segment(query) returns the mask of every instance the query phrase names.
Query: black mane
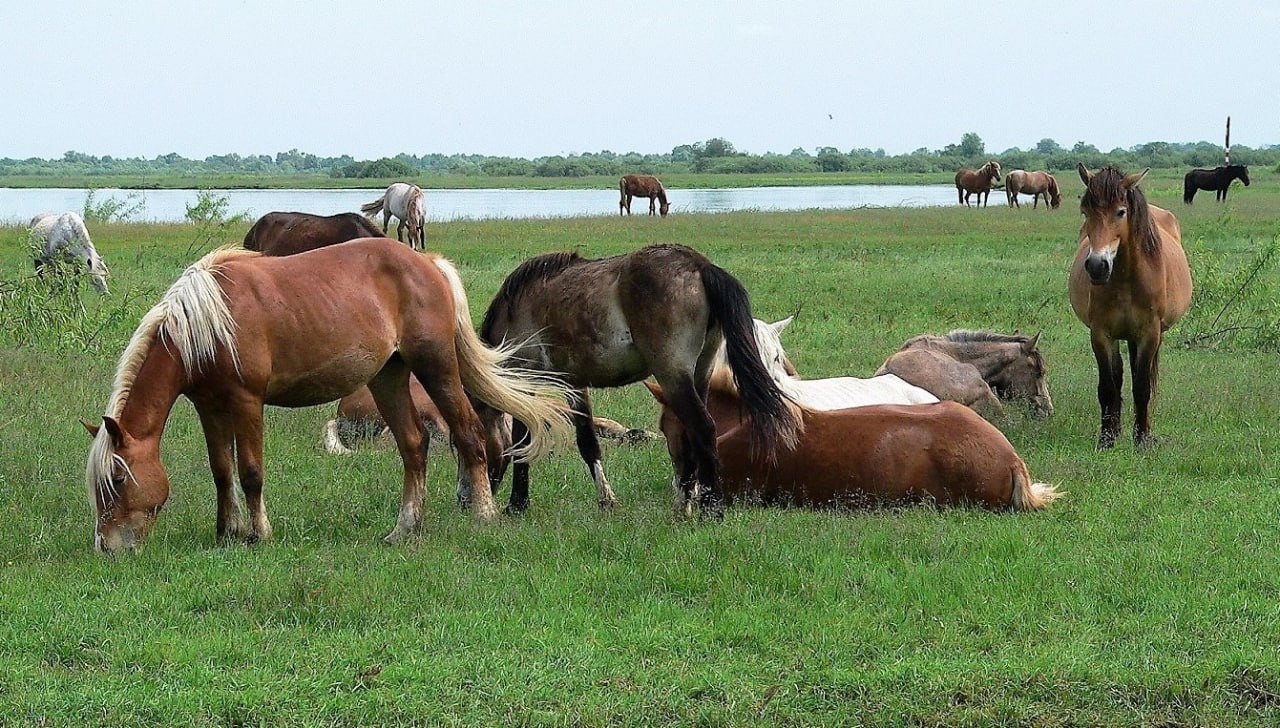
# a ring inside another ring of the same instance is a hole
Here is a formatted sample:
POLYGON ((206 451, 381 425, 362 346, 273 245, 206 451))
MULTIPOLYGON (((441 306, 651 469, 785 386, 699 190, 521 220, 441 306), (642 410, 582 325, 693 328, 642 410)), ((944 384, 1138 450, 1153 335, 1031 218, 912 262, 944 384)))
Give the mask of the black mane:
POLYGON ((561 251, 538 256, 525 261, 519 266, 505 279, 486 312, 479 335, 482 341, 491 346, 496 344, 491 337, 497 322, 498 312, 502 304, 510 304, 516 300, 526 286, 533 282, 553 277, 568 268, 586 261, 575 251, 561 251))

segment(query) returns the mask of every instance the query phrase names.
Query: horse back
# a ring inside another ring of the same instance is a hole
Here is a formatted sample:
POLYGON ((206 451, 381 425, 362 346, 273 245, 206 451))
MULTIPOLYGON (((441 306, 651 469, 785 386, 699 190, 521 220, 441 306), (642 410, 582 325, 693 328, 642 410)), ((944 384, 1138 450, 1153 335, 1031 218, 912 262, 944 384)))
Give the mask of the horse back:
POLYGON ((269 212, 261 217, 245 235, 243 246, 249 250, 255 250, 269 256, 282 256, 291 255, 364 237, 386 237, 383 233, 364 216, 349 212, 328 216, 321 216, 298 212, 269 212))

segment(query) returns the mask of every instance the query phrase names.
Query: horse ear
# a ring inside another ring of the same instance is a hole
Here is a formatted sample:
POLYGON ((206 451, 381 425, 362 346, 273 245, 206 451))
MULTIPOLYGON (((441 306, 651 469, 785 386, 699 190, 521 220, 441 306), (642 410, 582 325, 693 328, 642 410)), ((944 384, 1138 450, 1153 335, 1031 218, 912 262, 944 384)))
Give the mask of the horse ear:
POLYGON ((1041 331, 1036 334, 1029 342, 1027 345, 1027 351, 1035 351, 1037 347, 1040 338, 1043 332, 1041 331))
POLYGON ((1081 179, 1087 187, 1092 177, 1092 173, 1079 161, 1077 164, 1077 171, 1081 179))
POLYGON ((92 424, 83 419, 79 419, 80 424, 86 429, 91 438, 96 438, 101 426, 92 424))
POLYGON ((118 449, 124 444, 124 430, 117 420, 109 416, 103 416, 103 425, 112 439, 114 447, 118 449))
POLYGON ((794 314, 781 320, 770 324, 769 325, 775 333, 780 335, 794 319, 794 314))
POLYGON ((1123 189, 1130 189, 1139 183, 1149 172, 1150 169, 1149 167, 1140 172, 1131 174, 1125 177, 1123 183, 1123 189))
POLYGON ((643 383, 650 393, 658 403, 664 406, 668 406, 668 402, 666 401, 662 387, 655 383, 644 379, 643 383))

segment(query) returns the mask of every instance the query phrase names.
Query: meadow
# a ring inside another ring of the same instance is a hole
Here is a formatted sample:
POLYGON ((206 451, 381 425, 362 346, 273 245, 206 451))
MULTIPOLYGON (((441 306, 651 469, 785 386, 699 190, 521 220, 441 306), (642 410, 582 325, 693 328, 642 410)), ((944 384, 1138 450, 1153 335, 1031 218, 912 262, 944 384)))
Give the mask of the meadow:
MULTIPOLYGON (((1199 292, 1190 314, 1167 338, 1155 426, 1161 445, 1139 454, 1127 437, 1132 410, 1126 384, 1125 439, 1113 450, 1097 454, 1096 372, 1086 332, 1066 303, 1066 275, 1077 242, 1079 181, 1070 175, 1059 211, 1007 210, 998 190, 989 209, 942 208, 450 222, 430 225, 427 244, 459 264, 477 320, 504 276, 529 255, 565 248, 600 257, 667 240, 695 246, 746 283, 758 316, 773 321, 801 309, 783 341, 805 376, 868 375, 909 336, 961 327, 1042 332, 1056 414, 1038 422, 1013 405, 997 421, 1039 479, 1060 485, 1067 497, 1035 515, 909 508, 850 513, 735 508, 717 525, 677 518, 671 510, 670 469, 664 445, 606 446, 605 464, 621 502, 613 512, 598 512, 591 483, 570 443, 533 468, 531 511, 479 527, 453 505, 453 459, 435 448, 422 539, 403 548, 382 545, 399 503, 400 463, 393 450, 368 448, 347 459, 323 454, 318 434, 332 407, 267 411, 266 494, 277 539, 251 547, 214 548, 214 496, 199 424, 185 400, 175 409, 161 450, 175 490, 143 552, 113 559, 94 555, 83 473, 88 440, 76 418, 94 419, 105 406, 117 357, 141 315, 194 256, 192 226, 123 224, 94 228, 94 239, 113 272, 111 296, 84 302, 94 328, 70 340, 52 334, 18 342, 7 320, 0 371, 0 725, 344 726, 349 725, 1276 725, 1280 719, 1280 355, 1273 346, 1280 278, 1271 267, 1218 319, 1244 269, 1280 231, 1280 181, 1262 173, 1221 206, 1206 192, 1185 208, 1178 177, 1155 177, 1145 185, 1152 200, 1179 215, 1199 292), (1203 337, 1194 348, 1181 344, 1196 333, 1258 326, 1203 337)), ((596 393, 597 414, 654 430, 658 409, 640 386, 596 393)), ((0 276, 10 280, 30 273, 20 229, 0 227, 0 276)))

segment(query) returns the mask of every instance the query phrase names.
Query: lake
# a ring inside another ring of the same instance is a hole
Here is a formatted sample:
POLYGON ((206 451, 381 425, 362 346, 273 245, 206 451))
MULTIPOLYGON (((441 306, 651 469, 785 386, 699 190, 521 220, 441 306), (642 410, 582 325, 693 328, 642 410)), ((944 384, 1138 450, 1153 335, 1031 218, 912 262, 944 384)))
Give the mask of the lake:
MULTIPOLYGON (((841 209, 865 207, 924 207, 956 204, 956 191, 951 185, 846 185, 824 186, 668 190, 673 212, 724 212, 740 210, 764 210, 841 209)), ((617 214, 619 193, 615 190, 427 189, 428 219, 435 222, 463 219, 564 217, 617 214)), ((325 215, 358 210, 360 205, 378 197, 377 190, 238 189, 212 191, 229 199, 231 213, 247 212, 253 219, 272 210, 303 211, 325 215)), ((34 189, 0 188, 0 223, 25 224, 36 213, 83 209, 87 190, 68 188, 34 189)), ((104 188, 97 191, 95 200, 131 198, 142 203, 141 212, 133 220, 171 222, 185 220, 186 207, 196 202, 195 190, 125 190, 104 188)), ((637 198, 631 207, 635 213, 647 214, 647 200, 637 198)))

